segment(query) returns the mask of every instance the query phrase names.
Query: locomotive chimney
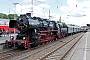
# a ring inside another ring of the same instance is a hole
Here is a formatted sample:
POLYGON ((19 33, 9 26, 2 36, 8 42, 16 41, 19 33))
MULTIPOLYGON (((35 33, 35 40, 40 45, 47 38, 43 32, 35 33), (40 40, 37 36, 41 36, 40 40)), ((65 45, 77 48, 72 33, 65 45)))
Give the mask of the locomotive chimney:
POLYGON ((25 14, 31 18, 31 13, 27 13, 25 14))

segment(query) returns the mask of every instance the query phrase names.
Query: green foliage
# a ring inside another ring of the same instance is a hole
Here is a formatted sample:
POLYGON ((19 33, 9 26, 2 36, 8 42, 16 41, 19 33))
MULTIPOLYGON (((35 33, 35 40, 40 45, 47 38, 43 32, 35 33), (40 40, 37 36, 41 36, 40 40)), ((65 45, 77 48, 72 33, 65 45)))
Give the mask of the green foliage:
POLYGON ((10 14, 8 15, 9 19, 16 19, 19 17, 17 16, 19 15, 15 14, 15 18, 14 18, 14 14, 10 14))
POLYGON ((10 14, 8 15, 9 19, 14 19, 14 14, 10 14))
MULTIPOLYGON (((65 22, 60 22, 63 24, 65 24, 65 22)), ((61 23, 59 22, 61 21, 57 21, 57 23, 61 23)))
POLYGON ((62 24, 65 24, 65 22, 62 22, 62 24))
POLYGON ((76 26, 74 24, 70 24, 70 26, 76 26))
POLYGON ((6 14, 0 13, 0 18, 7 19, 8 19, 8 16, 6 14))
POLYGON ((15 14, 15 18, 14 18, 14 14, 11 14, 7 15, 3 13, 0 13, 0 18, 4 19, 17 19, 19 17, 17 16, 19 15, 15 14))

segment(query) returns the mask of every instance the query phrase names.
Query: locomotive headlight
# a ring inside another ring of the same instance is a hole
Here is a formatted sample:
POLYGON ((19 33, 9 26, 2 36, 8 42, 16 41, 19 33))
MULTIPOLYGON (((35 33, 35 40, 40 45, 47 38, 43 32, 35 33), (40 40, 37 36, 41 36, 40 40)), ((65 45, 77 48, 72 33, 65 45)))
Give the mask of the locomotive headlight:
POLYGON ((27 39, 25 38, 27 37, 23 37, 23 40, 27 39))
POLYGON ((10 36, 10 39, 13 40, 14 40, 14 36, 10 36))

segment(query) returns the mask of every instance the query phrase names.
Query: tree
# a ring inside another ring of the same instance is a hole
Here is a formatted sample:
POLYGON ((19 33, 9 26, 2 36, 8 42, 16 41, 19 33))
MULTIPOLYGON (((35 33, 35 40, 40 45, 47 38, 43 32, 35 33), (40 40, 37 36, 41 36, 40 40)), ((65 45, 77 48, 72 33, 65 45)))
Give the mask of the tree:
POLYGON ((19 17, 16 13, 15 15, 15 19, 17 19, 19 17))
POLYGON ((76 26, 74 24, 70 24, 70 26, 76 26))
MULTIPOLYGON (((9 19, 14 19, 14 14, 10 14, 8 15, 9 19)), ((17 13, 16 15, 15 13, 15 19, 19 18, 18 17, 17 13)))
POLYGON ((10 14, 8 15, 9 19, 14 19, 14 14, 10 14))
POLYGON ((4 14, 3 13, 3 18, 6 19, 8 19, 8 15, 4 14))
POLYGON ((62 24, 65 24, 65 22, 62 22, 62 24))
MULTIPOLYGON (((7 15, 3 13, 0 13, 0 18, 5 19, 14 19, 14 14, 11 14, 7 15)), ((15 19, 19 18, 18 17, 17 13, 16 15, 15 13, 15 19)))
POLYGON ((1 13, 0 14, 0 18, 7 19, 8 19, 8 15, 1 13))
POLYGON ((4 17, 3 16, 3 13, 0 13, 0 18, 4 17))

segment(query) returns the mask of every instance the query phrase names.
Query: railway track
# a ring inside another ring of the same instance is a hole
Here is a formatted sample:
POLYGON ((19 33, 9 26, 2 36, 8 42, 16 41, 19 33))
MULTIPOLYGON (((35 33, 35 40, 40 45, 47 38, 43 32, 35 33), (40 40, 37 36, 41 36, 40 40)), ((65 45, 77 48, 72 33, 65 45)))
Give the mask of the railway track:
POLYGON ((5 60, 10 59, 10 58, 15 56, 15 54, 16 56, 18 52, 22 51, 23 50, 11 49, 10 50, 0 53, 0 60, 5 60))
MULTIPOLYGON (((10 57, 18 56, 24 53, 31 51, 40 47, 44 46, 45 45, 41 45, 36 47, 29 49, 31 50, 26 50, 22 51, 20 48, 20 50, 18 49, 5 49, 3 50, 7 50, 5 51, 2 50, 0 53, 0 60, 6 60, 12 58, 10 57)), ((48 48, 48 47, 47 46, 47 48, 48 48)))
POLYGON ((48 56, 52 55, 54 52, 57 51, 59 48, 63 47, 65 44, 69 43, 71 40, 75 39, 76 37, 80 35, 80 33, 75 35, 76 35, 70 38, 68 38, 66 37, 66 38, 64 38, 65 40, 62 39, 61 40, 59 40, 59 42, 57 40, 56 43, 50 43, 48 45, 46 43, 45 46, 36 47, 29 50, 19 51, 20 50, 12 51, 12 52, 4 53, 4 54, 0 55, 0 60, 7 60, 8 59, 14 60, 15 59, 15 60, 19 60, 22 59, 23 60, 28 58, 29 60, 36 60, 39 59, 39 60, 43 60, 46 59, 48 56), (61 47, 55 48, 56 46, 60 46, 61 47), (59 43, 61 43, 59 44, 59 43), (50 45, 50 44, 52 44, 50 45), (52 51, 52 50, 54 50, 52 51), (67 40, 66 40, 67 39, 67 40), (69 40, 69 41, 68 40, 69 40), (49 45, 49 46, 48 46, 49 45), (33 53, 32 53, 33 52, 33 53), (45 54, 45 55, 44 55, 45 54))
POLYGON ((45 46, 40 47, 27 53, 25 53, 21 55, 11 59, 13 60, 17 60, 15 59, 20 60, 27 60, 25 59, 30 60, 35 60, 39 59, 40 60, 41 59, 42 60, 44 56, 54 54, 53 53, 54 50, 58 50, 58 47, 61 47, 69 41, 73 40, 74 39, 80 35, 82 34, 80 33, 75 35, 67 37, 66 37, 63 39, 58 40, 53 43, 50 44, 49 42, 48 46, 46 43, 45 46), (52 52, 52 50, 53 50, 53 51, 52 52), (49 53, 50 53, 51 54, 49 54, 49 53))
POLYGON ((65 60, 65 59, 67 55, 77 43, 82 37, 84 34, 80 36, 69 42, 68 42, 63 46, 57 49, 59 50, 55 51, 54 51, 52 55, 47 54, 47 55, 39 59, 40 60, 50 60, 54 59, 59 60, 65 60), (73 40, 77 39, 76 40, 76 41, 73 40))
MULTIPOLYGON (((51 57, 52 54, 55 54, 56 51, 59 51, 59 52, 62 51, 60 54, 61 54, 61 55, 59 55, 59 59, 56 59, 56 60, 63 60, 63 59, 70 50, 71 48, 66 45, 69 44, 70 47, 70 42, 72 42, 73 40, 78 38, 78 40, 77 41, 79 41, 79 39, 83 36, 83 34, 81 36, 78 35, 78 36, 77 36, 67 41, 67 42, 64 41, 63 44, 58 44, 56 46, 52 46, 51 48, 46 49, 46 50, 42 51, 34 55, 29 57, 29 58, 27 58, 27 60, 33 60, 34 59, 34 60, 51 60, 54 59, 54 58, 51 59, 48 59, 49 57, 51 57), (67 46, 68 47, 68 49, 65 49, 68 50, 67 52, 64 52, 65 50, 63 48, 67 48, 63 46, 67 46), (64 55, 64 54, 66 54, 64 55), (63 55, 61 56, 61 55, 63 55), (78 37, 79 36, 79 37, 78 37), (58 46, 58 47, 57 46, 58 46), (69 50, 68 50, 69 49, 69 50), (63 52, 63 53, 62 52, 63 52)), ((71 45, 73 49, 73 46, 78 42, 75 42, 75 41, 73 43, 75 43, 74 45, 71 45)), ((54 56, 53 57, 54 57, 54 56)))

